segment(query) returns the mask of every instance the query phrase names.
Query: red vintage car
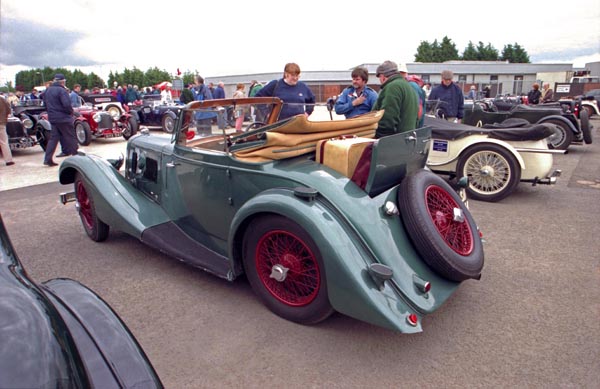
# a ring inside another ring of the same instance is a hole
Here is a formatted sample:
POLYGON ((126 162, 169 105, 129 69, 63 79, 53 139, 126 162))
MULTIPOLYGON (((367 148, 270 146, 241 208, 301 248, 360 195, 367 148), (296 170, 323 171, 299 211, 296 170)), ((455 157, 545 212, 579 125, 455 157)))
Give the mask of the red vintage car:
MULTIPOLYGON (((74 108, 75 116, 74 126, 78 143, 83 146, 89 145, 93 139, 102 138, 107 138, 122 137, 127 140, 136 134, 139 125, 137 119, 129 113, 125 112, 118 116, 114 117, 108 112, 99 110, 88 103, 77 108, 74 108)), ((48 120, 46 111, 40 115, 40 119, 37 125, 49 131, 51 129, 48 120)))

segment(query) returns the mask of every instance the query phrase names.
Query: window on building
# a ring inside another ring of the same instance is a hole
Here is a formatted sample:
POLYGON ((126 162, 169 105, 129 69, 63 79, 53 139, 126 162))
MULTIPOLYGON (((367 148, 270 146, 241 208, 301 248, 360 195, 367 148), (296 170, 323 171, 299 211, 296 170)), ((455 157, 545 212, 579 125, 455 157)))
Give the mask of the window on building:
POLYGON ((523 75, 516 75, 514 76, 513 89, 512 87, 513 92, 512 93, 516 95, 519 95, 523 93, 523 82, 524 78, 523 75))

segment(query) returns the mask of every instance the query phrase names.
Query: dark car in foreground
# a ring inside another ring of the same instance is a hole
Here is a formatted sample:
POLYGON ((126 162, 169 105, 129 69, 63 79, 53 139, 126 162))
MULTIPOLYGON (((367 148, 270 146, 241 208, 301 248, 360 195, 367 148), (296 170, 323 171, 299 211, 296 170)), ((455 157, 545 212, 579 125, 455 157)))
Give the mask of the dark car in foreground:
POLYGON ((38 284, 27 274, 12 245, 3 221, 0 216, 0 388, 163 388, 162 383, 144 352, 131 332, 109 305, 92 291, 77 281, 63 278, 54 279, 38 284))
POLYGON ((111 229, 122 231, 174 258, 231 281, 245 274, 258 298, 273 312, 288 320, 304 324, 318 323, 336 311, 367 322, 407 333, 421 332, 421 317, 437 310, 467 280, 480 278, 484 260, 483 248, 477 225, 459 195, 440 177, 424 168, 432 135, 429 127, 373 140, 381 110, 342 121, 310 121, 303 115, 277 120, 283 102, 276 98, 240 98, 190 102, 179 115, 171 138, 153 136, 146 130, 128 141, 124 175, 120 171, 123 159, 105 159, 83 153, 68 158, 60 165, 59 182, 73 186, 74 191, 61 194, 62 203, 74 201, 85 232, 93 241, 106 241, 111 229), (265 122, 245 122, 246 131, 225 134, 204 118, 228 111, 259 113, 265 122))

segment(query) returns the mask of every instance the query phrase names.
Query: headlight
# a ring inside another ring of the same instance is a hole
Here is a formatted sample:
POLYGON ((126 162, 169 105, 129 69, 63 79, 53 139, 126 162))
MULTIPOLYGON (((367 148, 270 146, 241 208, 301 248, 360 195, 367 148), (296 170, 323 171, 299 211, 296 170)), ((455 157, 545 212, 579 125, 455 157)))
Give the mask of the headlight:
POLYGON ((24 119, 22 121, 23 126, 27 129, 31 129, 32 128, 34 124, 32 120, 28 118, 24 119))
POLYGON ((97 113, 93 115, 93 119, 96 123, 100 123, 101 119, 101 115, 98 113, 97 113))

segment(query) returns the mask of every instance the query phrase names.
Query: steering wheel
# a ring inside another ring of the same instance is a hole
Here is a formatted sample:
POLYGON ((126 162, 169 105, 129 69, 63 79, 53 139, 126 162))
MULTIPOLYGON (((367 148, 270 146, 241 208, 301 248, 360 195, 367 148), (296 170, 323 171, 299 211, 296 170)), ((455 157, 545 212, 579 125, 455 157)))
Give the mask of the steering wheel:
POLYGON ((256 121, 249 124, 245 127, 243 131, 246 132, 247 132, 253 129, 259 128, 265 125, 265 123, 257 121, 256 121))

